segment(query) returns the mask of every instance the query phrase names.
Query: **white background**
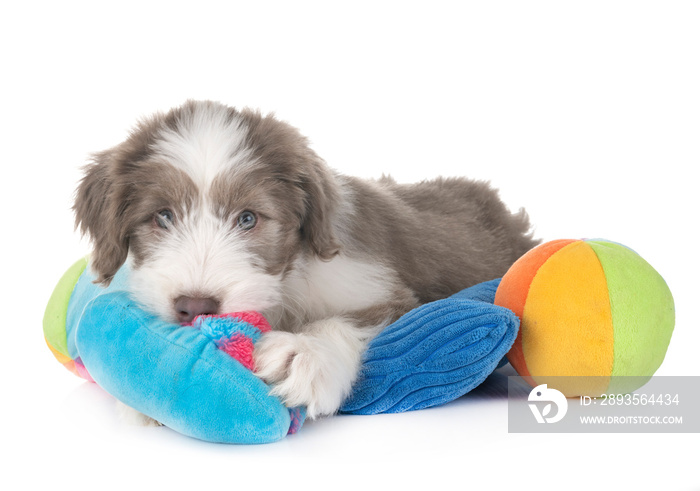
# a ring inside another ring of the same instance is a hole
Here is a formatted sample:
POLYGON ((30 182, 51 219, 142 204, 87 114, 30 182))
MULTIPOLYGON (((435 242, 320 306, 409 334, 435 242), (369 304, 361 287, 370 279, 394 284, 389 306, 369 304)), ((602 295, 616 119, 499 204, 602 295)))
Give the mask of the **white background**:
POLYGON ((408 2, 88 2, 4 2, 0 12, 2 163, 2 305, 5 319, 2 364, 2 466, 0 486, 6 489, 201 489, 205 486, 257 489, 485 489, 548 489, 556 484, 575 489, 700 489, 697 465, 698 434, 508 434, 502 375, 493 375, 487 387, 441 408, 400 415, 332 418, 306 425, 300 434, 273 445, 250 447, 215 445, 191 440, 164 428, 127 428, 117 418, 110 397, 64 370, 46 349, 41 330, 42 311, 55 283, 69 265, 88 251, 88 244, 73 231, 71 196, 89 154, 120 142, 136 118, 198 97, 273 111, 308 134, 316 150, 338 171, 372 178, 388 172, 401 182, 457 174, 491 180, 511 208, 527 207, 540 238, 606 237, 634 248, 663 274, 675 295, 678 323, 660 375, 698 375, 697 261, 697 167, 700 155, 700 10, 695 2, 408 2))

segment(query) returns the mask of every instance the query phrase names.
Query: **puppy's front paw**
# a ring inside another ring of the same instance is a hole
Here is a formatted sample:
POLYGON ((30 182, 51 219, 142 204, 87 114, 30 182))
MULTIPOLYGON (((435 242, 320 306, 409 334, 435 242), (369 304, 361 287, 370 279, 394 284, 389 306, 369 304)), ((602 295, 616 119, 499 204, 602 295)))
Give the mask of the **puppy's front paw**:
POLYGON ((335 413, 349 392, 355 376, 355 367, 345 367, 334 355, 325 342, 311 335, 272 331, 266 334, 257 342, 254 355, 257 375, 272 387, 271 394, 278 396, 289 407, 306 406, 308 418, 314 418, 335 413))
POLYGON ((117 412, 120 420, 128 425, 133 426, 154 427, 163 426, 161 423, 145 415, 118 400, 116 404, 117 408, 117 412))

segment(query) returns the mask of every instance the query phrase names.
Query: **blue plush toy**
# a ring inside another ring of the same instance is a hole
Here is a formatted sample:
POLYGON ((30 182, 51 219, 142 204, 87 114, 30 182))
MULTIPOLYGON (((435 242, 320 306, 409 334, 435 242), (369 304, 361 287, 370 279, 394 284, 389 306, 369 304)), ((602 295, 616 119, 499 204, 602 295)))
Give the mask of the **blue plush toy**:
MULTIPOLYGON (((123 267, 107 289, 95 285, 86 260, 80 260, 67 271, 52 294, 44 318, 44 332, 47 343, 58 360, 79 376, 95 382, 119 400, 179 432, 206 441, 230 443, 264 443, 278 440, 300 428, 304 418, 304 408, 286 408, 254 374, 253 345, 270 327, 261 315, 251 312, 197 318, 191 327, 167 323, 144 311, 128 295, 125 288, 128 271, 123 267)), ((429 407, 451 401, 480 384, 498 365, 515 340, 519 321, 510 310, 492 305, 498 279, 463 291, 447 299, 424 305, 410 312, 386 329, 372 341, 366 353, 359 378, 340 411, 355 414, 398 412, 429 407)))

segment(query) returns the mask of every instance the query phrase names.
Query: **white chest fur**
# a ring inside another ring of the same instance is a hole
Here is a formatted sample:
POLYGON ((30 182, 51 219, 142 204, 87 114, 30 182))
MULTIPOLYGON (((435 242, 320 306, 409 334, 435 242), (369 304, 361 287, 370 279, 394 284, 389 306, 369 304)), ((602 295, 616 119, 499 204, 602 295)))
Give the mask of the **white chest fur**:
POLYGON ((390 298, 396 283, 396 275, 392 270, 380 264, 365 262, 342 255, 338 255, 330 261, 315 259, 308 262, 299 262, 293 272, 285 279, 283 289, 283 307, 292 317, 305 318, 306 322, 344 313, 365 309, 386 301, 390 298))

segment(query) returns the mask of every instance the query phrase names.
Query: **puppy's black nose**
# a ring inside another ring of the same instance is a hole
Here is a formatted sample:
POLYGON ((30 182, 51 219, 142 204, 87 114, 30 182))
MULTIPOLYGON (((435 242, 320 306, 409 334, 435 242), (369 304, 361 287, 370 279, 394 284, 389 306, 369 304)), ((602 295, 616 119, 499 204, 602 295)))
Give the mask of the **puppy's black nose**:
POLYGON ((214 315, 218 313, 219 302, 212 298, 181 296, 174 301, 174 307, 177 318, 179 322, 184 324, 191 323, 196 316, 201 315, 214 315))

